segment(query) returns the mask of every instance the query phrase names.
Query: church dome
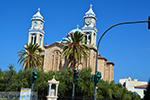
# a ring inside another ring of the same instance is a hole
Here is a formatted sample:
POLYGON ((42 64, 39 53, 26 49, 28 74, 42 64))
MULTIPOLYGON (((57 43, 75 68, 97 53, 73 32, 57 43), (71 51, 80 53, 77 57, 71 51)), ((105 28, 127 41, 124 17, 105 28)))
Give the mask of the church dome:
POLYGON ((75 33, 77 31, 81 32, 82 33, 83 33, 81 29, 78 28, 80 26, 78 25, 77 25, 77 29, 75 29, 71 30, 68 34, 75 33))
POLYGON ((32 20, 33 19, 39 19, 43 20, 43 18, 41 14, 40 13, 40 8, 38 8, 38 12, 34 15, 33 16, 32 20))
MULTIPOLYGON (((78 28, 80 26, 78 25, 77 24, 77 29, 74 29, 72 30, 68 33, 66 38, 62 38, 64 39, 61 41, 59 42, 61 43, 65 43, 67 41, 63 41, 64 40, 68 40, 68 38, 71 39, 70 35, 71 34, 73 34, 77 31, 83 34, 82 30, 78 28)), ((72 41, 73 40, 71 40, 71 41, 72 41)))

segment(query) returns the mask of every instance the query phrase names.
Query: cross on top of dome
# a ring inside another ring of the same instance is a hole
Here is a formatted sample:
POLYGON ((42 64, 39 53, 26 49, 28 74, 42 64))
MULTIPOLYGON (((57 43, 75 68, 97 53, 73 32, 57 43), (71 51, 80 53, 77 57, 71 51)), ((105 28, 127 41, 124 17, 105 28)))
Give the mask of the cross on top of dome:
POLYGON ((92 8, 92 6, 94 5, 90 4, 90 8, 92 8))
POLYGON ((38 8, 38 12, 40 12, 40 8, 38 8))

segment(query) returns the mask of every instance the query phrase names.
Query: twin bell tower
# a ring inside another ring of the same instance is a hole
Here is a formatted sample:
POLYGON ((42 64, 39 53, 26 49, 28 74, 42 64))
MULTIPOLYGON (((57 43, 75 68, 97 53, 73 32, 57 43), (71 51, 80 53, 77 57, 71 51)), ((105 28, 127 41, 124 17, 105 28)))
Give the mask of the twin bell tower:
MULTIPOLYGON (((97 33, 96 22, 97 19, 95 14, 92 9, 92 5, 90 5, 90 9, 85 13, 84 20, 84 25, 81 29, 82 33, 86 35, 85 38, 86 42, 84 43, 87 45, 91 48, 95 48, 96 50, 96 37, 97 33)), ((34 15, 33 16, 32 20, 31 18, 32 23, 31 24, 31 28, 29 29, 28 44, 29 45, 30 43, 35 44, 37 44, 41 46, 39 47, 43 50, 44 50, 43 46, 44 36, 45 33, 43 29, 44 25, 44 21, 42 15, 40 13, 40 8, 38 8, 38 12, 34 15)))
POLYGON ((42 15, 40 13, 40 8, 38 8, 38 12, 34 15, 33 16, 32 20, 31 18, 32 23, 31 24, 31 28, 29 29, 28 44, 29 46, 30 43, 35 44, 37 44, 41 46, 39 47, 43 50, 44 50, 43 45, 44 37, 44 33, 45 33, 43 29, 44 25, 44 21, 42 15))

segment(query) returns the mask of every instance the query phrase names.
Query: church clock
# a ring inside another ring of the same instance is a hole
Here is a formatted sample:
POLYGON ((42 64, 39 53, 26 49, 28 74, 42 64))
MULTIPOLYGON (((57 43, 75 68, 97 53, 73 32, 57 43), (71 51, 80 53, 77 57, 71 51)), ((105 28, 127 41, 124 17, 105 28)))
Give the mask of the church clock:
POLYGON ((96 23, 96 19, 97 19, 95 14, 92 9, 92 5, 90 5, 90 9, 85 13, 84 20, 84 26, 82 28, 83 33, 87 36, 85 36, 85 41, 88 41, 86 42, 84 43, 91 46, 90 47, 96 48, 96 36, 97 32, 96 23))
POLYGON ((90 18, 86 18, 85 20, 85 24, 88 25, 92 24, 91 23, 91 19, 90 18))

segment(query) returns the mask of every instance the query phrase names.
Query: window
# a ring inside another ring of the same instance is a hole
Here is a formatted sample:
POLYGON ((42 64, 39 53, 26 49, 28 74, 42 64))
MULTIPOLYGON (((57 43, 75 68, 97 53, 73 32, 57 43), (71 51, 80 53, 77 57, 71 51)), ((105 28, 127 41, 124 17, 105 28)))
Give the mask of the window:
POLYGON ((31 42, 32 44, 36 44, 36 34, 32 34, 31 38, 31 42))
POLYGON ((37 22, 33 22, 33 26, 36 26, 37 24, 37 22))
POLYGON ((87 36, 85 36, 85 44, 87 44, 87 36))
POLYGON ((90 33, 86 33, 86 39, 85 37, 86 43, 84 44, 91 44, 91 34, 90 33))
POLYGON ((52 69, 51 70, 55 71, 59 71, 60 64, 61 60, 61 56, 59 51, 55 51, 52 53, 51 60, 51 65, 50 65, 52 69))
POLYGON ((126 82, 124 82, 123 85, 123 87, 126 87, 126 82))
POLYGON ((55 64, 54 71, 57 71, 58 65, 58 52, 56 52, 55 60, 55 64))
POLYGON ((52 55, 52 68, 54 65, 54 55, 52 55))

